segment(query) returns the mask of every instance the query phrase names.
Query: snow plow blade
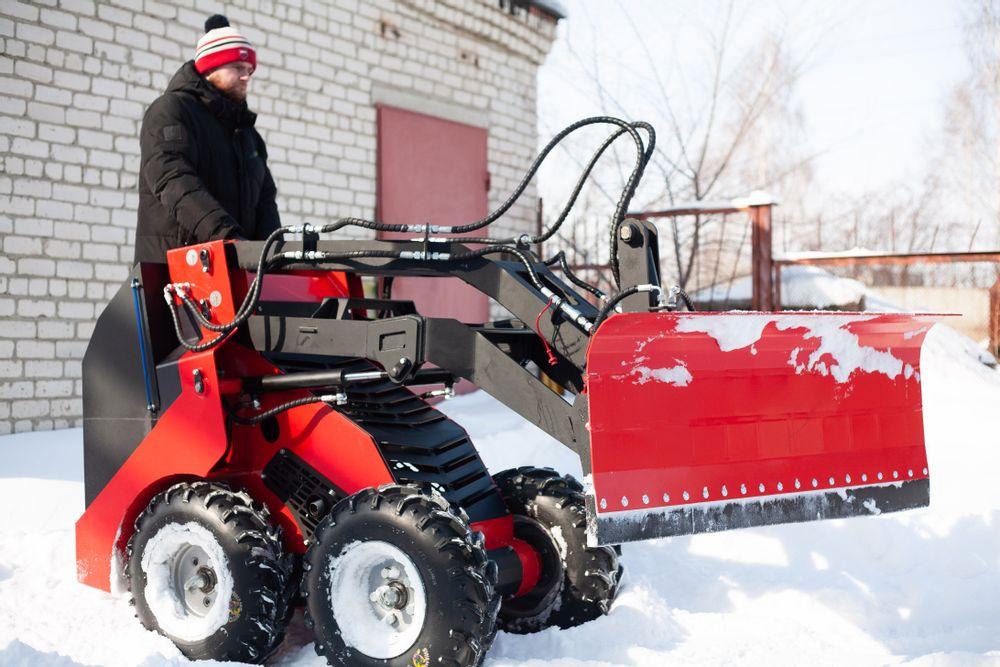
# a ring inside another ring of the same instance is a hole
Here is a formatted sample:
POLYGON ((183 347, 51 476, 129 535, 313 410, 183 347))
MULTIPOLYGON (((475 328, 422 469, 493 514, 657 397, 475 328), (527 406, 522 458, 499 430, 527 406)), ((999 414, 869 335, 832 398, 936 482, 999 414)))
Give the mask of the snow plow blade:
POLYGON ((588 492, 588 539, 596 545, 765 525, 878 514, 929 505, 929 473, 924 443, 919 362, 921 342, 938 315, 792 312, 733 313, 628 313, 610 317, 593 337, 588 354, 587 381, 590 398, 591 476, 588 492))

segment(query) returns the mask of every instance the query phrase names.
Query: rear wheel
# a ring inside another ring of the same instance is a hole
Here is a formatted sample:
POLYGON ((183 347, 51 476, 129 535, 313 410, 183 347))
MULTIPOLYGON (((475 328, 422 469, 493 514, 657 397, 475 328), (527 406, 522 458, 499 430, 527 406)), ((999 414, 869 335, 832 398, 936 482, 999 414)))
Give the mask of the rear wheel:
POLYGON ((494 478, 508 509, 514 517, 514 532, 516 537, 529 543, 540 555, 542 570, 538 584, 525 595, 504 600, 498 618, 499 627, 509 632, 520 633, 536 632, 551 626, 566 628, 576 626, 606 614, 617 594, 622 572, 615 549, 608 547, 588 547, 586 540, 586 511, 582 485, 569 475, 561 476, 552 469, 523 467, 499 472, 494 478))
POLYGON ((188 658, 260 662, 278 646, 284 634, 287 604, 288 563, 265 507, 255 504, 245 492, 235 492, 219 483, 196 482, 176 484, 154 498, 136 520, 136 529, 128 544, 126 575, 136 614, 145 627, 169 637, 188 658))
POLYGON ((466 519, 453 511, 442 497, 423 493, 415 487, 391 485, 377 489, 366 489, 339 502, 316 529, 315 539, 304 560, 303 594, 307 603, 306 624, 316 632, 316 651, 332 665, 356 666, 423 667, 430 665, 472 666, 481 664, 493 636, 498 604, 494 592, 496 573, 483 550, 481 536, 470 532, 466 519))

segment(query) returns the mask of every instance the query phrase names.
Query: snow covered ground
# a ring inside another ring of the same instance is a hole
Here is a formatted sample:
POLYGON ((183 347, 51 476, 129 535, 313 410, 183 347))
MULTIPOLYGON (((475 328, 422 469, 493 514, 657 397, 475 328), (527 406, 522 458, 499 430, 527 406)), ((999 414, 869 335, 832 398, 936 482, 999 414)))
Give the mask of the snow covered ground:
MULTIPOLYGON (((940 324, 927 336, 922 361, 927 446, 932 474, 932 507, 894 515, 745 530, 624 545, 627 581, 609 616, 578 628, 526 636, 500 634, 486 664, 490 667, 576 667, 606 665, 883 665, 1000 665, 1000 372, 981 365, 971 342, 940 324)), ((187 663, 168 640, 142 629, 127 602, 75 583, 73 524, 83 506, 81 433, 79 429, 0 437, 0 665, 138 665, 154 667, 187 663)), ((445 410, 467 427, 492 471, 521 464, 549 465, 578 475, 581 467, 573 454, 480 392, 444 404, 445 410)), ((300 618, 296 618, 275 664, 293 666, 321 665, 300 618)))

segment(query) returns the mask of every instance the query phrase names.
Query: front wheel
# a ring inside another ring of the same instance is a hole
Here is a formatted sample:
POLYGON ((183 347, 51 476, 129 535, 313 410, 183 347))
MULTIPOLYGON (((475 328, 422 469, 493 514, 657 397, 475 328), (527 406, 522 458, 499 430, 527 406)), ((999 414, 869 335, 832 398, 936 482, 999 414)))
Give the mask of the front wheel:
POLYGON ((287 613, 288 559, 283 556, 282 546, 263 506, 253 503, 245 492, 232 490, 221 484, 204 482, 178 483, 154 497, 136 521, 136 529, 128 544, 126 574, 136 613, 144 626, 169 637, 188 658, 252 662, 262 661, 282 640, 287 613))
POLYGON ((452 511, 443 497, 423 493, 416 487, 393 485, 363 490, 339 502, 318 527, 304 562, 303 592, 307 602, 306 624, 316 631, 316 651, 332 665, 352 666, 425 667, 430 665, 473 666, 481 664, 493 635, 498 604, 494 592, 496 573, 487 558, 480 537, 471 533, 465 519, 452 511))

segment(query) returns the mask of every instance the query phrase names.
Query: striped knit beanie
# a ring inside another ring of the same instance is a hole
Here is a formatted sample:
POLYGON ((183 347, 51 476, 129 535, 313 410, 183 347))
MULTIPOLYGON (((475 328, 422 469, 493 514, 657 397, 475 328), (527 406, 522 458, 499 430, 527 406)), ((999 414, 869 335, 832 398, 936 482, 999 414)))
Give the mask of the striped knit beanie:
POLYGON ((205 22, 205 34, 198 40, 194 60, 196 69, 200 74, 204 74, 218 67, 234 61, 244 61, 250 63, 256 69, 256 54, 254 48, 247 39, 230 26, 227 17, 220 15, 214 15, 205 22))

